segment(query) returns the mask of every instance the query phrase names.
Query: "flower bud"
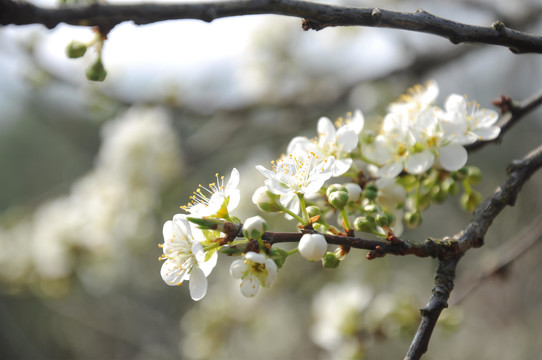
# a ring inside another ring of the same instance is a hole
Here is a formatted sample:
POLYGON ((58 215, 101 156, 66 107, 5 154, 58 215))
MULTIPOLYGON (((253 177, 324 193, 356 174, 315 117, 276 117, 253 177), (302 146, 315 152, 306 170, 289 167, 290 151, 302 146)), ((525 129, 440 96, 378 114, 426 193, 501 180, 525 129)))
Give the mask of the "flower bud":
POLYGON ((431 199, 435 202, 441 204, 439 203, 444 203, 447 197, 447 193, 443 188, 443 187, 438 185, 434 185, 431 189, 431 199))
POLYGON ((340 261, 335 253, 331 252, 327 252, 322 259, 322 263, 324 268, 334 269, 338 267, 340 263, 340 261))
POLYGON ((385 214, 378 214, 375 219, 376 223, 377 224, 382 227, 391 225, 390 224, 389 217, 385 214))
POLYGON ((86 76, 88 80, 101 82, 105 80, 107 73, 103 65, 100 57, 98 57, 98 58, 86 71, 86 76))
POLYGON ((441 186, 442 189, 447 193, 452 196, 454 196, 458 194, 460 189, 459 185, 453 178, 449 177, 442 181, 441 186))
POLYGON ((476 191, 472 191, 470 194, 464 193, 461 195, 460 202, 461 207, 466 211, 470 213, 472 213, 481 202, 482 198, 480 193, 476 191))
POLYGON ((428 208, 431 204, 431 194, 427 192, 420 195, 418 199, 418 208, 421 212, 422 211, 428 208))
POLYGON ((468 169, 465 167, 463 167, 463 168, 451 173, 452 178, 457 181, 461 181, 467 178, 468 173, 468 169))
POLYGON ((258 216, 247 218, 243 225, 243 233, 246 238, 251 239, 256 239, 260 238, 267 229, 267 225, 265 221, 262 217, 258 216))
POLYGON ((298 249, 301 255, 305 258, 310 261, 317 261, 321 259, 326 253, 327 249, 327 243, 324 236, 321 234, 304 234, 301 239, 298 245, 298 249))
POLYGON ((371 233, 375 231, 375 225, 374 218, 372 222, 371 220, 373 219, 367 216, 361 216, 357 218, 356 218, 354 222, 354 226, 355 230, 361 231, 364 232, 371 233))
POLYGON ((347 204, 349 200, 348 192, 344 191, 334 191, 336 192, 332 192, 328 197, 328 200, 331 205, 337 209, 340 210, 344 209, 344 208, 347 204))
POLYGON ((310 206, 306 208, 307 212, 307 213, 309 217, 310 218, 321 215, 321 211, 319 207, 315 206, 310 206))
POLYGON ((406 226, 410 229, 414 229, 418 227, 421 223, 422 221, 422 217, 420 212, 418 211, 409 211, 404 214, 404 219, 406 226))
POLYGON ((66 51, 66 53, 69 58, 77 58, 81 57, 85 54, 87 49, 87 45, 84 43, 77 41, 73 41, 67 46, 66 51))
POLYGON ((467 178, 468 180, 471 185, 476 185, 480 183, 482 179, 482 175, 481 171, 478 167, 474 166, 470 166, 468 167, 467 178))
POLYGON ((346 191, 346 189, 343 185, 339 184, 333 184, 329 186, 326 192, 326 195, 329 199, 330 194, 337 191, 346 191))
POLYGON ((351 202, 357 202, 361 197, 362 191, 361 187, 357 184, 353 183, 348 183, 344 185, 348 194, 349 200, 351 202))
POLYGON ((378 194, 378 188, 376 185, 372 184, 370 185, 368 185, 365 189, 365 197, 370 200, 375 200, 378 194))
POLYGON ((265 212, 277 212, 281 210, 280 204, 278 200, 279 196, 269 192, 265 186, 261 186, 254 193, 252 197, 252 202, 261 210, 265 212))

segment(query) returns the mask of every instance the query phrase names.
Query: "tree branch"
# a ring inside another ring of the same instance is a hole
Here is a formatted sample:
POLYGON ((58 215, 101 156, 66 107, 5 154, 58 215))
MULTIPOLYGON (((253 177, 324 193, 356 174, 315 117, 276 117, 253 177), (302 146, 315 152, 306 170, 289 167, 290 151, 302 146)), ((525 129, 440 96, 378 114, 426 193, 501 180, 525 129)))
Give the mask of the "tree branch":
POLYGON ((476 209, 473 220, 468 225, 464 231, 458 234, 454 238, 458 245, 458 251, 455 256, 447 259, 441 257, 435 279, 435 285, 429 303, 421 310, 422 320, 404 360, 418 360, 427 350, 428 344, 437 320, 442 310, 448 306, 447 302, 454 285, 455 270, 458 262, 464 253, 471 248, 476 248, 483 245, 484 236, 495 218, 507 205, 513 206, 517 197, 523 186, 535 172, 542 167, 542 145, 521 160, 513 161, 507 169, 508 177, 504 184, 490 197, 476 209))
POLYGON ((83 26, 97 26, 105 34, 118 24, 125 21, 132 21, 136 24, 147 24, 160 21, 179 19, 197 19, 209 22, 219 18, 245 15, 270 14, 303 18, 302 26, 304 30, 320 30, 326 27, 339 26, 361 26, 391 28, 432 34, 446 38, 455 44, 468 42, 488 44, 508 47, 513 53, 542 53, 542 37, 521 32, 507 27, 500 20, 488 27, 469 25, 439 17, 422 10, 410 13, 384 10, 376 8, 359 8, 324 4, 294 0, 260 0, 171 4, 145 4, 123 5, 95 4, 84 6, 67 6, 53 9, 40 7, 22 1, 0 0, 0 24, 5 25, 11 24, 20 25, 38 23, 52 29, 61 22, 83 26))

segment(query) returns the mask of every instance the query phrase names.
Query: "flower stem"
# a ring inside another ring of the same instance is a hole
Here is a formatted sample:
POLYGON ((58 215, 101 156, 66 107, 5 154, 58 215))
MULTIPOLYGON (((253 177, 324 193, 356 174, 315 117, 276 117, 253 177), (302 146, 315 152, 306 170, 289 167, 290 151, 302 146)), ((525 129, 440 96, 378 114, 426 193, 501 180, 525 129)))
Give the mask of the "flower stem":
POLYGON ((341 213, 343 219, 344 225, 345 226, 347 231, 352 228, 349 221, 348 216, 345 209, 344 208, 340 210, 340 214, 341 213))
POLYGON ((295 219, 302 224, 303 224, 303 219, 296 214, 285 207, 281 205, 280 206, 280 210, 291 216, 295 219))
POLYGON ((298 249, 297 247, 291 250, 286 252, 287 256, 294 255, 292 254, 298 253, 298 249))
POLYGON ((297 193, 297 195, 300 201, 300 205, 303 219, 301 224, 303 225, 307 225, 309 222, 309 217, 307 211, 305 202, 304 198, 304 194, 297 193))

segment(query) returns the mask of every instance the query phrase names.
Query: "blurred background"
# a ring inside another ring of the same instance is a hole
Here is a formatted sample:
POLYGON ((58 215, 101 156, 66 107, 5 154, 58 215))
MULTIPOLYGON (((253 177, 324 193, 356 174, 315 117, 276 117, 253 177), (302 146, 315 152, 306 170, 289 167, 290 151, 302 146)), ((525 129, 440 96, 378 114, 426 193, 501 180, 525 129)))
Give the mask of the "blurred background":
MULTIPOLYGON (((67 59, 64 49, 71 40, 88 41, 93 35, 91 29, 62 25, 50 31, 39 25, 0 27, 0 359, 402 359, 419 322, 419 310, 429 300, 436 263, 433 259, 387 257, 367 262, 364 251, 353 251, 336 271, 293 257, 285 264, 272 288, 261 291, 255 299, 243 299, 228 271, 232 259, 222 256, 210 277, 208 294, 200 303, 191 301, 187 286, 167 287, 159 275, 163 223, 179 212, 199 183, 209 184, 217 172, 228 177, 233 166, 240 170, 242 203, 233 214, 242 219, 259 213, 250 201, 253 192, 264 180, 253 165, 266 164, 283 153, 289 140, 296 135, 315 136, 318 117, 336 118, 359 108, 368 120, 381 120, 387 105, 412 85, 434 78, 440 86, 439 105, 451 93, 465 94, 487 108, 502 94, 521 101, 542 88, 542 57, 532 54, 514 55, 505 48, 476 45, 453 45, 443 38, 398 30, 349 27, 302 32, 299 19, 274 16, 248 16, 212 21, 171 21, 145 26, 124 23, 111 30, 103 50, 103 62, 109 74, 103 84, 86 81, 85 69, 97 55, 90 52, 80 59, 67 59)), ((470 251, 460 263, 455 290, 430 343, 425 359, 539 359, 542 352, 541 246, 532 247, 503 271, 476 286, 476 278, 516 248, 520 231, 541 219, 542 175, 537 173, 522 191, 515 207, 504 210, 487 235, 484 248, 470 251)), ((513 29, 542 34, 542 7, 538 1, 351 1, 325 2, 405 11, 424 10, 463 23, 488 25, 499 19, 513 29)), ((542 122, 540 109, 519 122, 498 145, 492 144, 470 155, 469 164, 481 167, 485 179, 477 188, 487 198, 505 178, 507 164, 540 144, 542 122)), ((416 240, 455 234, 467 225, 470 215, 461 211, 456 198, 443 205, 432 205, 419 229, 403 233, 405 239, 416 240)), ((292 225, 279 216, 266 216, 273 230, 292 230, 292 225)), ((40 0, 36 4, 55 7, 55 2, 40 0)))

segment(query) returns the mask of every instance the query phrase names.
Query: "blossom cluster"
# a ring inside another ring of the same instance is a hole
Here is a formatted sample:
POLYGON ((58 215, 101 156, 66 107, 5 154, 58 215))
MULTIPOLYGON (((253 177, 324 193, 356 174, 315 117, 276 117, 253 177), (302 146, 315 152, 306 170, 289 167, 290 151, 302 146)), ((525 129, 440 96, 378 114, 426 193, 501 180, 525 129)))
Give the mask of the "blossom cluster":
POLYGON ((334 122, 324 116, 317 121, 317 136, 311 139, 303 136, 295 136, 287 146, 287 152, 269 166, 257 165, 256 169, 263 175, 264 183, 252 194, 252 201, 260 211, 284 213, 287 219, 297 221, 303 233, 297 248, 290 251, 283 250, 265 241, 267 226, 264 219, 257 215, 242 222, 231 214, 240 202, 239 172, 234 168, 227 182, 222 176, 207 187, 199 186, 188 205, 182 207, 188 214, 178 215, 164 225, 163 259, 162 278, 170 285, 178 285, 189 278, 191 298, 198 300, 204 296, 207 286, 206 277, 215 265, 217 252, 243 257, 231 263, 230 272, 233 278, 241 280, 241 293, 248 297, 255 296, 260 287, 269 287, 275 280, 277 271, 288 257, 296 253, 310 261, 322 261, 323 267, 336 268, 349 251, 342 246, 328 252, 326 235, 379 237, 400 236, 404 227, 415 228, 422 222, 422 212, 432 203, 439 203, 463 190, 460 199, 464 210, 473 211, 480 201, 480 195, 472 188, 482 177, 477 167, 466 166, 468 155, 465 146, 475 142, 494 140, 501 131, 496 124, 498 114, 454 93, 446 98, 443 108, 435 104, 439 91, 436 81, 429 81, 425 86, 417 85, 391 104, 377 127, 366 126, 364 115, 359 109, 334 122), (237 224, 242 231, 234 233, 225 229, 225 223, 237 224))

